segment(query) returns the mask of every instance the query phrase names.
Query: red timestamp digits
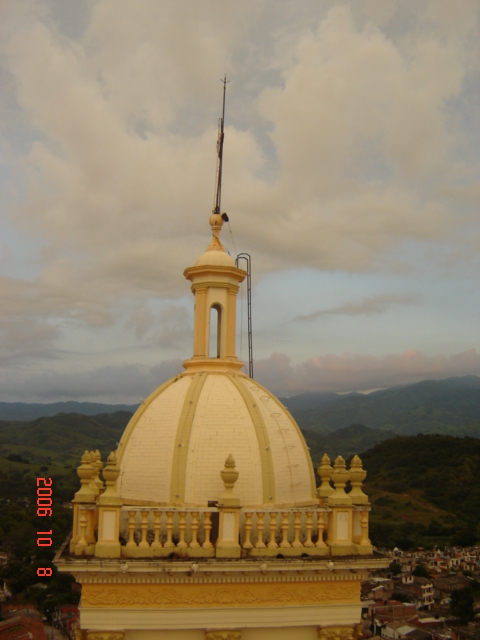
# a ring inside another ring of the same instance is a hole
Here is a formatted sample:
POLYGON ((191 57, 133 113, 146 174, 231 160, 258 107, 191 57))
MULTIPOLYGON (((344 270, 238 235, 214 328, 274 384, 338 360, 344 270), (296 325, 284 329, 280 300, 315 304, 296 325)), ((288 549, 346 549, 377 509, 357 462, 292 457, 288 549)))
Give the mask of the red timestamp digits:
POLYGON ((51 546, 52 544, 52 538, 50 537, 52 533, 52 529, 48 531, 37 531, 37 536, 50 536, 48 537, 41 537, 37 538, 37 546, 51 546))
POLYGON ((37 515, 41 517, 52 516, 52 508, 51 510, 52 502, 52 491, 51 487, 52 483, 52 479, 50 477, 48 480, 44 478, 37 478, 37 515))
MULTIPOLYGON (((52 478, 37 478, 37 516, 41 517, 52 516, 52 478)), ((52 529, 46 531, 37 531, 37 547, 52 547, 52 529)), ((52 577, 52 568, 44 567, 39 567, 37 570, 37 576, 42 577, 52 577)))

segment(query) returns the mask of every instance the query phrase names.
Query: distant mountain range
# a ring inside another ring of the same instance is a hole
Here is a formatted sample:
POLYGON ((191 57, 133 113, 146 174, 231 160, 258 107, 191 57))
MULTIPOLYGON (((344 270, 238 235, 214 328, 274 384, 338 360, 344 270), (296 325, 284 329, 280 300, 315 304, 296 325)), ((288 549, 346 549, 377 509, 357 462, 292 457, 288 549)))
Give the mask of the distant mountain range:
POLYGON ((0 421, 28 421, 43 417, 50 417, 62 413, 75 413, 83 415, 92 416, 101 414, 114 413, 120 411, 127 411, 133 414, 136 410, 140 403, 134 405, 120 404, 108 404, 84 402, 68 401, 48 404, 14 402, 16 403, 0 402, 0 421))
MULTIPOLYGON (((376 391, 368 394, 306 393, 287 398, 281 398, 302 429, 325 436, 354 425, 362 425, 372 430, 383 430, 390 433, 392 437, 396 435, 414 435, 420 433, 437 433, 480 438, 480 376, 465 376, 436 381, 429 380, 410 385, 376 391)), ((90 416, 120 412, 134 413, 139 405, 117 404, 113 405, 72 401, 49 404, 0 403, 0 421, 30 421, 38 418, 73 413, 90 416)), ((388 438, 388 433, 365 436, 375 440, 388 438)))
POLYGON ((366 394, 333 394, 333 398, 328 399, 328 394, 304 394, 282 400, 295 418, 301 428, 325 434, 356 424, 362 424, 374 429, 384 429, 405 435, 414 435, 420 433, 438 433, 462 436, 480 437, 480 376, 465 376, 436 381, 430 380, 402 387, 395 387, 366 394))

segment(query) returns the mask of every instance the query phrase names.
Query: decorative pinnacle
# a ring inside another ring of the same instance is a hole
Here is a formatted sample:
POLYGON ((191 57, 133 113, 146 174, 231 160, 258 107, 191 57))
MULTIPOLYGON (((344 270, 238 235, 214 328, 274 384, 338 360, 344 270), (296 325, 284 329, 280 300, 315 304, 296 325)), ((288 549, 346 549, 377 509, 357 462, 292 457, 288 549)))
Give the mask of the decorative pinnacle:
POLYGON ((239 506, 240 503, 238 498, 234 495, 233 488, 239 476, 239 472, 235 470, 235 462, 231 453, 225 461, 224 469, 220 473, 225 488, 224 492, 220 497, 218 504, 224 506, 239 506))
POLYGON ((212 229, 212 233, 213 237, 211 242, 209 246, 206 251, 221 251, 225 252, 224 248, 220 241, 219 237, 220 231, 224 223, 224 221, 221 215, 217 213, 213 213, 209 218, 209 222, 212 229))
POLYGON ((321 499, 323 505, 323 501, 331 495, 334 491, 330 484, 330 480, 333 470, 331 466, 330 460, 329 456, 325 453, 321 459, 321 463, 317 470, 317 472, 321 480, 321 486, 317 490, 317 497, 321 499))
POLYGON ((353 504, 368 504, 368 498, 362 490, 361 486, 367 474, 366 473, 362 466, 362 462, 359 456, 355 455, 352 460, 350 466, 350 479, 352 487, 350 494, 353 504))
POLYGON ((346 504, 351 504, 352 502, 350 496, 345 493, 345 486, 350 476, 349 471, 346 470, 346 464, 344 458, 339 455, 335 460, 334 466, 331 477, 335 487, 335 491, 329 496, 328 501, 329 505, 346 504))

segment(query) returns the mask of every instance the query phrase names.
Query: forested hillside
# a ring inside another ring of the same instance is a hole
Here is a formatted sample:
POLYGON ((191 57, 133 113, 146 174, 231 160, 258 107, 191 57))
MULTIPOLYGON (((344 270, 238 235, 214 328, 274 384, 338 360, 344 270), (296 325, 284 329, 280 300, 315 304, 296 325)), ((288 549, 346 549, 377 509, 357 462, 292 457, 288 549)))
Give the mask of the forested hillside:
POLYGON ((480 378, 476 376, 466 376, 461 378, 452 378, 440 381, 425 381, 412 385, 373 392, 367 395, 357 394, 346 395, 327 402, 322 401, 316 405, 303 407, 295 402, 295 397, 284 401, 301 428, 326 433, 359 423, 371 428, 391 430, 399 434, 412 435, 420 433, 441 433, 453 435, 467 435, 480 438, 480 378))
POLYGON ((382 442, 362 455, 362 459, 367 472, 366 489, 373 501, 372 514, 372 536, 379 544, 396 545, 406 548, 436 544, 442 546, 448 543, 468 545, 480 539, 480 440, 473 438, 460 438, 438 435, 418 435, 414 437, 399 437, 382 442))
POLYGON ((302 431, 310 451, 311 458, 315 468, 319 465, 324 452, 328 454, 332 461, 340 454, 347 459, 355 454, 363 452, 371 448, 378 443, 385 441, 383 440, 394 438, 397 434, 391 431, 380 429, 372 429, 360 424, 355 424, 328 434, 319 433, 314 431, 304 429, 302 431))
POLYGON ((115 449, 132 414, 126 411, 120 411, 115 413, 108 413, 92 416, 88 416, 76 414, 61 414, 51 417, 38 418, 29 422, 0 422, 0 452, 18 453, 28 458, 32 461, 44 461, 49 458, 56 458, 59 454, 63 460, 73 457, 77 458, 86 449, 102 449, 109 452, 115 449))

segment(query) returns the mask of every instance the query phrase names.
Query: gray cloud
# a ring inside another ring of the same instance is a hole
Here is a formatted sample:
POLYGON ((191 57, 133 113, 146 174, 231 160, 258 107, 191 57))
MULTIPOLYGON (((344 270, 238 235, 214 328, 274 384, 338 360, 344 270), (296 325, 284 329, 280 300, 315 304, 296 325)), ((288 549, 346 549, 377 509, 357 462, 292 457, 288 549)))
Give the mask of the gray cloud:
POLYGON ((183 370, 180 360, 168 360, 149 368, 139 364, 133 364, 117 366, 107 366, 81 371, 61 371, 52 367, 50 370, 33 373, 26 371, 11 371, 9 375, 5 375, 0 378, 2 391, 2 400, 7 401, 49 402, 69 400, 76 400, 97 402, 134 404, 145 398, 157 387, 183 370))
POLYGON ((369 355, 351 354, 336 355, 332 354, 311 358, 297 365, 292 365, 289 357, 278 353, 273 354, 267 359, 255 361, 256 376, 260 382, 272 390, 278 395, 292 395, 309 391, 335 392, 362 391, 416 382, 425 379, 440 379, 452 376, 471 375, 480 375, 480 355, 473 349, 449 356, 441 354, 434 356, 426 356, 413 349, 401 353, 378 357, 369 355))
MULTIPOLYGON (((425 379, 439 379, 470 374, 480 376, 480 355, 473 349, 459 354, 427 356, 412 349, 401 353, 378 357, 356 354, 328 355, 311 358, 297 365, 292 365, 289 357, 276 352, 266 359, 255 360, 255 378, 277 395, 290 395, 311 391, 333 392, 362 391, 416 382, 425 379)), ((162 383, 183 371, 182 360, 166 360, 152 367, 137 364, 101 367, 66 372, 52 367, 47 371, 37 372, 14 370, 0 378, 2 393, 0 399, 10 401, 35 401, 50 402, 70 399, 111 403, 132 403, 140 402, 162 383)))
POLYGON ((349 316, 362 315, 370 315, 384 313, 393 305, 400 304, 413 304, 418 300, 418 296, 414 295, 386 294, 378 294, 378 295, 364 299, 358 302, 351 302, 329 309, 321 310, 308 314, 299 316, 294 320, 302 321, 315 319, 323 316, 334 315, 345 315, 349 316))

